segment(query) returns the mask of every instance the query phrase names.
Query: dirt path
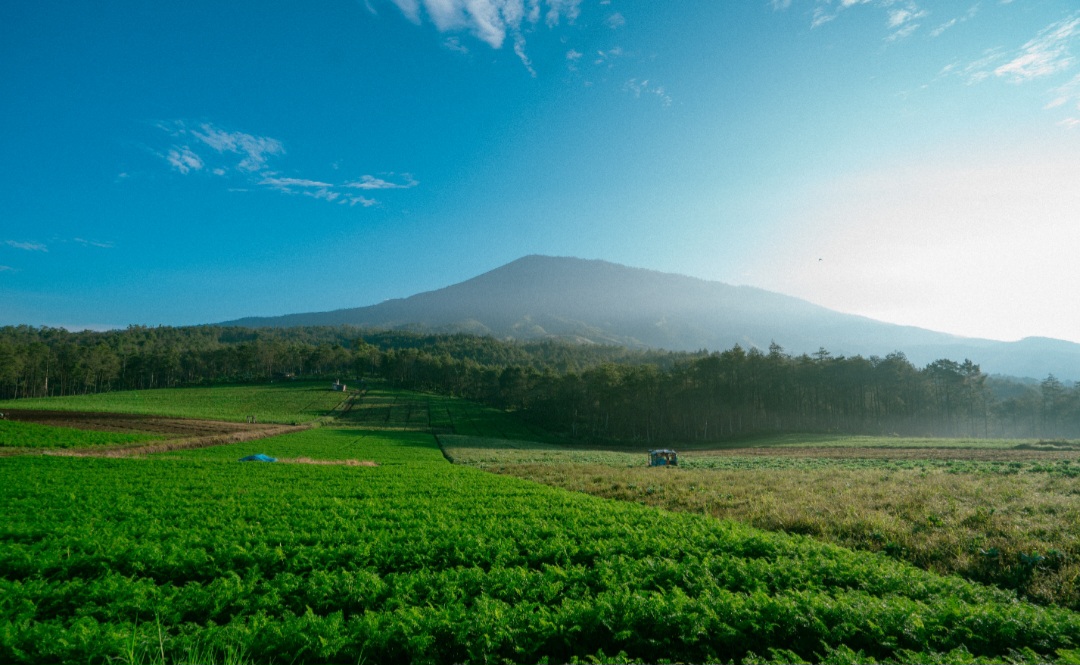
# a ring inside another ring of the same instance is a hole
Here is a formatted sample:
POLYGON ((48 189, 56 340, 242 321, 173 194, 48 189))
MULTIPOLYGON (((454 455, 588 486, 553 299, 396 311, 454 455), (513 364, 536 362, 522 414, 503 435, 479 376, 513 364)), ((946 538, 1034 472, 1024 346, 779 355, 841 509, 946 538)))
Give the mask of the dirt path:
MULTIPOLYGON (((224 445, 303 431, 317 426, 328 417, 300 425, 259 424, 224 421, 177 418, 132 414, 11 409, 4 411, 4 417, 11 420, 78 429, 115 432, 162 434, 161 439, 136 443, 64 449, 29 450, 19 449, 5 451, 0 448, 0 457, 29 454, 80 457, 122 457, 224 445)), ((328 416, 331 421, 349 413, 361 395, 348 395, 328 416)))

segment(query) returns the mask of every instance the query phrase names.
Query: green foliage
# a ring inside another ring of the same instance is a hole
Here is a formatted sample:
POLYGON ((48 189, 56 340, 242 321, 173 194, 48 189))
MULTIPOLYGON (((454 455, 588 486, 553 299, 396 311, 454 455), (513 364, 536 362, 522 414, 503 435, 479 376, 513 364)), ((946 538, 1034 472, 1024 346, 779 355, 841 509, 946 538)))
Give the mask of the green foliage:
POLYGON ((0 402, 0 407, 70 411, 88 411, 155 415, 180 418, 197 418, 243 422, 248 415, 255 415, 259 422, 293 423, 313 420, 330 412, 341 404, 345 397, 342 393, 329 390, 329 384, 325 382, 299 382, 288 381, 274 384, 244 385, 127 391, 53 398, 34 398, 0 402))
POLYGON ((1021 602, 1011 593, 929 573, 889 558, 719 520, 591 497, 442 462, 433 439, 418 432, 324 428, 255 443, 263 451, 328 459, 375 458, 379 468, 236 463, 254 443, 128 459, 0 458, 0 501, 6 515, 0 526, 0 661, 5 663, 186 662, 190 653, 241 654, 249 662, 334 663, 379 662, 729 662, 764 654, 771 660, 841 662, 933 659, 945 653, 955 662, 1000 662, 1017 654, 1064 659, 1080 642, 1080 614, 1021 602))
MULTIPOLYGON (((439 438, 453 461, 603 497, 738 520, 766 529, 806 534, 845 546, 884 553, 934 571, 960 574, 972 580, 1018 590, 1030 599, 1080 610, 1080 508, 1075 500, 1080 461, 1072 452, 1052 454, 1073 456, 1057 460, 1039 459, 1045 453, 983 447, 979 441, 970 449, 948 449, 952 459, 893 458, 896 449, 854 448, 842 440, 839 446, 806 448, 789 446, 755 448, 762 454, 751 455, 735 450, 680 451, 679 469, 648 469, 645 452, 625 452, 526 442, 444 435, 439 438), (1000 460, 962 459, 962 455, 1002 455, 1027 454, 1027 459, 1000 460), (883 457, 867 457, 871 452, 888 454, 883 457)), ((940 449, 914 449, 915 454, 940 454, 940 449)))
POLYGON ((0 448, 71 448, 115 444, 132 443, 160 438, 160 435, 148 434, 93 431, 62 427, 58 427, 8 420, 0 420, 0 448))

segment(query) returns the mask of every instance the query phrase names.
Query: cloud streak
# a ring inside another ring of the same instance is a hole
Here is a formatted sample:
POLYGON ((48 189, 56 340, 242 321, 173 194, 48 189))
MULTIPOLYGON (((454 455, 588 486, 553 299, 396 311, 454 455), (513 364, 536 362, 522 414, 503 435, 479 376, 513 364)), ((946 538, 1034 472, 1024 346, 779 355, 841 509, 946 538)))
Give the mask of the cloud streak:
POLYGON ((5 244, 13 248, 28 251, 48 252, 48 248, 45 244, 36 242, 23 242, 12 240, 6 240, 5 244))
POLYGON ((659 99, 662 106, 669 107, 672 105, 672 99, 666 92, 664 87, 651 82, 647 79, 643 80, 632 78, 625 82, 623 90, 632 93, 637 99, 643 95, 650 96, 654 96, 659 99))
POLYGON ((105 249, 110 249, 115 247, 115 243, 108 241, 89 240, 77 237, 72 239, 72 241, 85 247, 91 247, 105 249))
MULTIPOLYGON (((201 174, 205 177, 223 178, 230 181, 229 191, 247 191, 251 188, 263 188, 291 195, 300 195, 340 205, 370 207, 378 205, 379 201, 351 190, 365 191, 411 189, 420 184, 411 174, 362 175, 357 179, 338 182, 283 174, 273 166, 271 161, 286 156, 285 144, 278 139, 225 129, 206 122, 192 126, 182 120, 157 124, 177 142, 165 151, 157 154, 176 172, 185 176, 201 174)), ((87 246, 112 247, 111 243, 74 239, 87 246)), ((405 0, 397 3, 407 17, 411 5, 405 0)), ((338 169, 336 162, 331 168, 338 169)))
MULTIPOLYGON (((501 49, 508 39, 516 55, 531 75, 536 76, 527 52, 525 35, 539 24, 541 17, 548 28, 554 28, 562 22, 572 23, 579 17, 581 0, 390 0, 407 20, 420 26, 426 18, 441 33, 467 32, 494 49, 501 49)), ((461 50, 465 48, 457 40, 453 44, 453 50, 461 50)))
POLYGON ((1080 34, 1080 12, 1066 19, 1048 26, 1033 39, 1026 43, 1010 61, 992 70, 995 76, 1007 78, 1013 82, 1018 83, 1055 74, 1070 68, 1074 61, 1069 47, 1074 37, 1080 34))

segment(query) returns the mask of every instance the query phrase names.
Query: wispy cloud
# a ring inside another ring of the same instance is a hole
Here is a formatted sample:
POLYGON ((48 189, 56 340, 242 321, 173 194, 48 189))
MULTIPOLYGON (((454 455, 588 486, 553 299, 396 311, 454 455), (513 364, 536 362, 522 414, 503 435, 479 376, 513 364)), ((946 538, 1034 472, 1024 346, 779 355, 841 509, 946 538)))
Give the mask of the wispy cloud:
POLYGON ((620 12, 616 12, 607 17, 605 24, 612 29, 617 29, 626 25, 626 19, 620 12))
POLYGON ((192 127, 182 120, 169 123, 159 123, 159 127, 184 143, 173 145, 163 156, 174 169, 184 175, 207 168, 215 175, 225 175, 230 171, 253 173, 267 169, 269 158, 285 154, 284 144, 277 139, 235 131, 228 131, 207 122, 192 127), (213 155, 213 164, 209 164, 213 155))
POLYGON ((1066 19, 1053 24, 1044 29, 1033 39, 1026 43, 1010 61, 994 69, 995 76, 1008 78, 1014 82, 1021 83, 1032 79, 1045 77, 1069 69, 1074 61, 1069 47, 1074 37, 1080 34, 1080 12, 1066 19))
POLYGON ((624 85, 623 89, 634 94, 634 96, 639 98, 643 95, 652 95, 659 99, 663 107, 670 107, 672 104, 672 99, 666 92, 664 87, 651 82, 647 79, 642 81, 634 78, 627 81, 624 85))
POLYGON ((345 187, 355 188, 365 190, 400 189, 406 189, 414 187, 420 184, 409 174, 403 174, 404 181, 399 183, 392 182, 369 175, 362 176, 360 180, 353 182, 345 183, 345 187))
POLYGON ((930 33, 931 37, 938 37, 948 30, 959 24, 963 23, 972 19, 978 14, 979 8, 977 4, 970 7, 964 15, 950 19, 934 28, 930 33))
POLYGON ((599 65, 604 64, 613 59, 622 57, 625 53, 623 49, 619 46, 616 46, 605 51, 597 51, 597 58, 594 60, 594 64, 599 65))
POLYGON ((886 39, 890 42, 905 38, 911 35, 921 26, 920 19, 927 17, 929 12, 912 3, 907 3, 903 6, 887 9, 888 13, 887 25, 891 32, 886 39))
POLYGON ((14 272, 15 268, 5 265, 0 265, 0 272, 14 272))
POLYGON ((165 157, 169 164, 176 170, 183 174, 193 171, 201 170, 204 166, 203 160, 187 146, 173 146, 168 152, 165 157))
POLYGON ((258 184, 271 187, 277 189, 304 188, 329 188, 334 186, 329 183, 306 179, 282 177, 265 177, 258 184))
POLYGON ((252 172, 264 169, 270 156, 284 155, 285 151, 282 142, 272 138, 256 136, 241 132, 228 132, 204 122, 197 130, 190 130, 190 134, 219 153, 228 153, 242 158, 236 167, 244 171, 252 172))
POLYGON ((37 242, 24 242, 12 240, 6 240, 5 244, 13 248, 28 251, 48 252, 48 248, 45 244, 37 242))
POLYGON ((462 45, 458 37, 450 37, 443 41, 444 48, 463 54, 468 54, 470 51, 466 46, 462 45))
POLYGON ((111 241, 104 241, 85 239, 77 237, 72 239, 72 242, 79 244, 86 247, 91 247, 105 249, 110 249, 115 247, 115 243, 111 241))
MULTIPOLYGON (((554 27, 564 20, 572 24, 580 14, 580 0, 391 0, 405 18, 415 24, 421 25, 426 17, 439 32, 466 32, 495 49, 501 49, 509 37, 515 53, 529 72, 536 75, 526 50, 525 34, 536 26, 542 18, 548 27, 554 27)), ((460 42, 454 43, 462 49, 460 42)))
MULTIPOLYGON (((157 153, 177 172, 186 176, 197 173, 227 179, 229 191, 241 192, 261 188, 292 195, 297 194, 341 205, 370 207, 378 204, 377 200, 350 192, 355 189, 372 190, 411 189, 420 183, 409 174, 363 175, 350 181, 316 179, 284 174, 277 168, 271 168, 271 160, 284 157, 286 153, 285 144, 279 139, 223 129, 210 123, 191 125, 183 121, 173 121, 156 125, 178 142, 164 152, 157 153)), ((104 247, 113 245, 75 239, 84 245, 104 247)), ((406 0, 400 0, 403 11, 409 9, 406 0)), ((336 161, 329 169, 336 171, 341 167, 336 161)))
MULTIPOLYGON (((940 75, 961 77, 971 84, 976 84, 992 79, 1003 79, 1015 84, 1021 84, 1062 74, 1073 68, 1075 61, 1071 48, 1074 41, 1080 38, 1080 11, 1051 24, 1039 32, 1035 37, 1016 49, 993 48, 983 53, 981 57, 971 62, 954 62, 943 68, 940 75)), ((1072 79, 1051 90, 1052 100, 1046 104, 1045 109, 1057 108, 1080 100, 1080 75, 1075 75, 1072 79)))

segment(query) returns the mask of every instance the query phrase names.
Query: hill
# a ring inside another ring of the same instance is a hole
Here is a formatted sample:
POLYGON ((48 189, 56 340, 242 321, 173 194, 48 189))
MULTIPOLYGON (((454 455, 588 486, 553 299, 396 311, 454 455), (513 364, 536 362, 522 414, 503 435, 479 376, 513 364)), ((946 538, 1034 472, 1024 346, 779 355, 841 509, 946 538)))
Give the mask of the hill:
POLYGON ((1080 344, 1038 337, 1009 342, 963 337, 841 313, 792 297, 760 289, 629 267, 603 261, 531 255, 455 285, 365 307, 273 317, 249 317, 222 324, 252 327, 278 327, 332 325, 474 333, 514 339, 558 338, 585 343, 601 343, 685 351, 726 349, 736 344, 764 350, 774 341, 793 354, 812 353, 823 347, 835 355, 883 355, 900 350, 916 365, 942 358, 973 360, 987 372, 1040 379, 1050 373, 1067 380, 1080 380, 1080 344))

